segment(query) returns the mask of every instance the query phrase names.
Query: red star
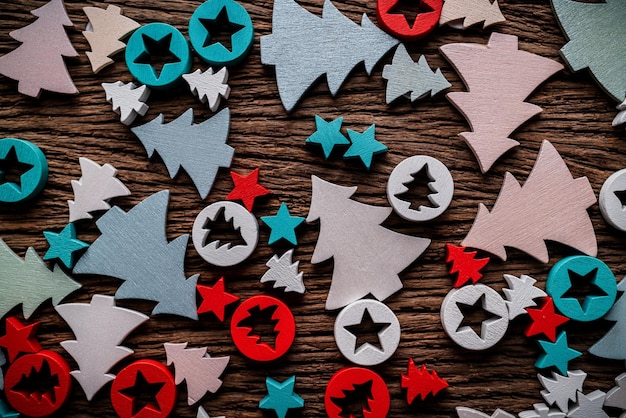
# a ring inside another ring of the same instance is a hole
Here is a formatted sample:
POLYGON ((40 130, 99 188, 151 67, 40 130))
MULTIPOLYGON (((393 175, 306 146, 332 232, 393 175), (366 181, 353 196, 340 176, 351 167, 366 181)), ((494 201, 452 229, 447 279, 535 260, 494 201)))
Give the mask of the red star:
POLYGON ((241 299, 238 296, 225 292, 224 279, 222 276, 213 287, 201 285, 197 285, 197 288, 203 300, 197 311, 198 314, 213 312, 220 321, 224 321, 225 307, 241 299))
POLYGON ((6 319, 6 334, 0 338, 0 347, 6 348, 9 356, 9 361, 12 362, 17 358, 20 353, 35 353, 40 351, 41 347, 35 336, 38 327, 40 323, 36 322, 30 325, 24 326, 17 317, 11 317, 6 319))
POLYGON ((234 189, 230 192, 226 198, 228 200, 241 200, 248 211, 252 211, 255 198, 257 197, 266 195, 271 193, 268 189, 258 184, 259 168, 257 168, 246 176, 243 176, 231 171, 231 176, 235 185, 234 189))
POLYGON ((532 324, 527 329, 525 333, 527 337, 528 337, 542 333, 552 342, 556 342, 556 328, 570 320, 568 317, 555 313, 555 309, 552 297, 545 297, 545 302, 541 308, 530 308, 525 309, 532 319, 532 324))

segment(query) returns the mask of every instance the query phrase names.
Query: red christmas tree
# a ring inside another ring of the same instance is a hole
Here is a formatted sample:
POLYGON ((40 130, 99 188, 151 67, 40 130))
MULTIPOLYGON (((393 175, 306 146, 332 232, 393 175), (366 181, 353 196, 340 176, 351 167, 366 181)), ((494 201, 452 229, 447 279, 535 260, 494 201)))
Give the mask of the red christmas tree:
POLYGON ((477 253, 476 251, 468 252, 465 251, 466 247, 462 246, 457 246, 450 244, 446 244, 446 248, 448 253, 446 260, 448 263, 452 262, 452 265, 450 269, 450 274, 458 273, 457 279, 453 286, 456 288, 461 287, 470 280, 475 283, 482 277, 482 273, 479 271, 491 260, 488 258, 475 259, 477 253))
POLYGON ((423 363, 419 369, 415 365, 413 359, 409 359, 408 364, 407 374, 401 376, 401 387, 407 389, 407 401, 410 405, 418 395, 423 400, 430 394, 434 396, 442 390, 450 386, 448 383, 437 375, 436 371, 429 372, 423 363))

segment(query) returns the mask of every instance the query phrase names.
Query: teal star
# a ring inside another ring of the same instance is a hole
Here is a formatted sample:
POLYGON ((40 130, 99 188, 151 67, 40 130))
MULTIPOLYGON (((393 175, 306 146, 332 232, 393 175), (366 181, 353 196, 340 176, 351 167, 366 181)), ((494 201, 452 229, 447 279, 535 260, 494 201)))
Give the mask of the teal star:
POLYGON ((291 216, 286 203, 283 202, 275 216, 269 216, 261 217, 261 220, 270 227, 271 231, 268 244, 272 244, 283 238, 285 239, 294 245, 297 245, 297 238, 295 232, 295 228, 299 226, 306 219, 303 217, 299 217, 291 216))
POLYGON ((58 259, 68 268, 72 269, 76 261, 74 258, 75 253, 89 247, 89 244, 77 239, 76 238, 76 231, 73 223, 69 223, 60 233, 56 233, 48 231, 44 231, 43 233, 50 246, 43 258, 45 260, 58 259))
POLYGON ((562 375, 566 375, 568 370, 568 362, 582 355, 582 353, 576 350, 570 348, 567 344, 567 337, 565 331, 561 331, 554 343, 547 341, 538 341, 545 354, 541 355, 535 364, 536 367, 541 369, 555 366, 562 375))
POLYGON ((263 409, 274 409, 279 418, 284 418, 286 415, 289 409, 304 407, 304 400, 294 392, 295 380, 295 376, 292 376, 281 383, 269 377, 266 378, 266 386, 269 394, 263 398, 259 403, 259 407, 263 409))
POLYGON ((21 416, 18 412, 11 410, 7 404, 1 399, 0 400, 0 418, 18 418, 21 416))
POLYGON ((322 118, 316 115, 315 118, 316 128, 316 132, 307 139, 305 143, 315 143, 321 145, 326 159, 328 159, 335 145, 350 145, 350 142, 340 131, 343 119, 342 117, 338 118, 331 122, 327 122, 322 118))
POLYGON ((344 159, 349 158, 360 158, 368 170, 370 169, 372 161, 374 155, 386 152, 388 149, 385 145, 375 139, 375 125, 371 125, 367 130, 362 133, 350 130, 347 131, 352 144, 344 155, 344 159))

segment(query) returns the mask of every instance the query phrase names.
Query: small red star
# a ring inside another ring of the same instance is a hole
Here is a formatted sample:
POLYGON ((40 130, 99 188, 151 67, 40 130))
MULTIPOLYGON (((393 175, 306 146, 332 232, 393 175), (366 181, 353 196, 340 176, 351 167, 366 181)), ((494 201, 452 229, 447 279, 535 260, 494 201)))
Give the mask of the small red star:
POLYGON ((530 308, 525 309, 532 319, 532 324, 527 329, 525 333, 527 337, 528 337, 542 333, 552 342, 556 342, 556 328, 569 321, 569 318, 559 314, 555 313, 555 309, 552 297, 545 297, 545 302, 541 308, 530 308))
POLYGON ((234 303, 240 299, 238 296, 231 294, 225 291, 224 279, 222 276, 213 287, 201 285, 197 285, 197 288, 203 300, 197 311, 198 315, 209 312, 213 312, 220 321, 224 321, 225 307, 230 304, 234 303))
POLYGON ((17 358, 20 353, 35 353, 40 351, 41 347, 35 336, 38 327, 40 323, 36 322, 30 325, 24 326, 17 317, 11 317, 6 319, 6 334, 0 338, 0 347, 6 348, 8 353, 9 361, 12 362, 17 358))
POLYGON ((231 171, 231 176, 235 185, 234 189, 230 192, 226 198, 228 200, 241 200, 248 211, 252 211, 255 198, 266 195, 271 193, 268 189, 258 184, 259 168, 257 168, 246 176, 243 176, 231 171))

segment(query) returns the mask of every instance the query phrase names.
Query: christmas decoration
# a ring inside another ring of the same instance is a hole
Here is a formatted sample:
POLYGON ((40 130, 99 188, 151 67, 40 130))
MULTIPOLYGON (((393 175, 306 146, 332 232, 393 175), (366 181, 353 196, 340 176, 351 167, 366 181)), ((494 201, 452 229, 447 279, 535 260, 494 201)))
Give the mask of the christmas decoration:
POLYGON ((577 405, 570 409, 567 416, 571 418, 610 418, 608 414, 603 410, 603 406, 606 394, 600 390, 596 390, 586 395, 581 392, 578 392, 577 397, 577 405))
POLYGON ((348 135, 352 143, 343 156, 344 159, 355 158, 359 158, 369 172, 371 167, 373 156, 379 154, 387 152, 388 148, 386 146, 375 139, 375 125, 371 125, 367 130, 362 133, 351 130, 347 130, 348 135))
POLYGON ((569 362, 570 361, 582 355, 582 353, 569 347, 567 343, 567 336, 565 331, 561 331, 556 338, 555 342, 539 341, 541 348, 544 352, 535 363, 535 367, 542 369, 554 366, 562 374, 567 374, 569 362))
POLYGON ((228 99, 231 90, 228 84, 228 71, 225 66, 215 73, 211 67, 203 72, 199 69, 192 73, 187 74, 183 74, 183 78, 189 85, 191 92, 199 98, 202 103, 207 103, 211 111, 214 112, 218 109, 222 98, 228 99))
POLYGON ((285 418, 289 409, 304 408, 304 400, 294 391, 295 383, 295 376, 292 376, 281 383, 269 377, 266 378, 266 385, 268 393, 259 403, 259 408, 264 409, 273 409, 279 418, 285 418))
POLYGON ((335 146, 350 145, 350 141, 341 133, 341 126, 343 121, 343 117, 337 118, 331 122, 327 122, 322 118, 316 114, 315 118, 316 130, 312 135, 307 138, 306 143, 313 144, 319 144, 323 150, 325 159, 329 158, 335 146))
POLYGON ((10 317, 6 319, 6 332, 0 339, 0 346, 6 349, 10 363, 14 362, 17 357, 23 353, 34 353, 39 352, 42 348, 37 339, 36 334, 40 323, 36 322, 26 326, 16 317, 10 317))
POLYGON ((268 240, 268 244, 271 245, 282 239, 284 239, 294 245, 298 244, 295 230, 306 218, 291 215, 286 203, 282 202, 276 215, 274 216, 264 216, 260 219, 270 228, 271 232, 268 240))
POLYGON ((612 127, 616 127, 620 125, 626 124, 626 99, 615 108, 620 111, 617 114, 612 122, 612 127))
POLYGON ((626 341, 626 297, 623 292, 626 292, 626 280, 622 279, 617 286, 617 290, 623 293, 617 300, 609 312, 605 315, 603 319, 616 322, 612 328, 597 342, 589 348, 589 352, 595 356, 612 359, 626 360, 626 353, 623 348, 626 341))
POLYGON ((396 10, 402 0, 377 0, 376 13, 377 11, 377 22, 385 31, 396 37, 405 41, 415 41, 427 36, 437 26, 441 13, 443 0, 419 0, 418 5, 418 10, 413 21, 409 21, 404 14, 400 13, 396 10))
POLYGON ((583 382, 586 378, 587 374, 579 369, 575 371, 567 371, 567 376, 565 376, 552 372, 552 378, 546 377, 539 374, 537 376, 541 384, 545 389, 540 392, 548 405, 556 404, 559 409, 564 412, 568 412, 569 407, 567 402, 576 400, 577 392, 582 391, 583 382))
POLYGON ((567 317, 556 313, 553 301, 551 297, 545 297, 544 302, 541 308, 535 309, 529 308, 525 310, 531 318, 532 322, 525 332, 525 336, 529 337, 540 334, 544 334, 550 341, 555 342, 556 340, 556 329, 570 320, 567 317))
POLYGON ((90 246, 89 244, 77 239, 75 227, 73 223, 69 223, 60 233, 56 233, 49 231, 44 231, 43 233, 50 246, 46 253, 44 255, 43 260, 52 260, 57 259, 66 267, 70 269, 74 266, 76 258, 76 253, 81 252, 90 246))
POLYGON ((534 286, 537 280, 527 275, 521 275, 519 278, 515 276, 507 274, 503 275, 508 284, 509 288, 504 288, 503 292, 506 298, 505 302, 509 312, 509 319, 512 320, 518 316, 527 313, 526 308, 537 306, 537 305, 534 299, 547 296, 545 292, 539 288, 534 286))
POLYGON ((16 411, 11 410, 4 400, 0 399, 0 418, 20 418, 20 413, 16 411))
POLYGON ((132 82, 126 84, 120 81, 112 83, 103 83, 101 84, 105 91, 106 95, 106 100, 111 103, 115 112, 120 115, 120 122, 125 125, 129 125, 136 119, 137 115, 145 115, 149 108, 145 103, 149 96, 151 91, 145 85, 138 87, 132 82))
POLYGON ((615 379, 617 386, 613 387, 606 395, 606 398, 604 402, 604 406, 619 408, 626 411, 626 373, 623 373, 618 376, 615 379))
MULTIPOLYGON (((6 358, 3 352, 1 350, 0 352, 0 391, 4 391, 4 374, 2 370, 2 366, 6 365, 6 358)), ((2 406, 0 404, 0 415, 2 406)))
POLYGON ((45 156, 39 147, 29 141, 13 138, 4 138, 0 140, 0 162, 4 166, 0 171, 0 203, 17 203, 26 201, 35 197, 42 191, 48 178, 48 164, 45 156), (19 178, 19 183, 6 180, 4 171, 13 166, 21 171, 19 178))
POLYGON ((557 410, 551 410, 548 406, 543 403, 537 403, 533 405, 533 411, 524 411, 519 413, 519 418, 565 418, 566 414, 557 410))
POLYGON ((259 172, 260 168, 257 168, 245 176, 241 175, 232 171, 230 173, 232 179, 235 186, 233 190, 226 196, 226 200, 241 200, 248 211, 252 212, 255 201, 257 197, 261 197, 270 194, 270 191, 258 183, 259 172))
POLYGON ((415 366, 413 359, 411 357, 408 361, 407 374, 401 376, 401 387, 407 389, 407 403, 411 405, 417 396, 424 401, 428 395, 436 396, 440 391, 450 386, 448 382, 438 376, 435 370, 429 372, 423 363, 419 369, 415 366))
POLYGON ((449 24, 462 29, 466 29, 478 23, 483 22, 483 29, 489 26, 506 21, 500 10, 497 0, 492 1, 490 0, 444 0, 444 2, 439 23, 441 25, 449 24))
POLYGON ((76 340, 66 341, 61 342, 61 346, 72 356, 80 368, 70 373, 76 379, 83 389, 88 401, 92 400, 94 396, 102 387, 115 378, 113 374, 108 373, 113 366, 123 359, 133 354, 133 350, 119 345, 136 328, 150 318, 146 315, 132 310, 115 306, 115 302, 113 296, 94 295, 90 303, 69 303, 56 306, 56 310, 68 324, 74 333, 76 340))
POLYGON ((483 276, 480 270, 491 260, 488 258, 475 258, 477 251, 465 251, 467 247, 461 246, 457 246, 448 243, 446 246, 447 253, 446 262, 451 263, 450 274, 458 273, 457 278, 454 284, 454 288, 458 288, 466 284, 470 280, 474 285, 483 276))
POLYGON ((303 294, 305 291, 305 287, 303 281, 303 273, 298 271, 299 261, 292 262, 293 248, 282 255, 280 258, 275 254, 266 264, 269 269, 260 279, 260 283, 274 282, 274 288, 284 288, 284 292, 295 292, 303 294))
POLYGON ((196 294, 196 285, 198 274, 186 279, 183 266, 188 239, 188 235, 183 235, 170 242, 167 241, 165 228, 169 191, 161 191, 145 199, 126 213, 117 206, 111 209, 96 222, 102 234, 89 248, 73 269, 76 274, 98 274, 114 277, 124 281, 115 294, 116 299, 143 299, 157 302, 152 314, 167 313, 197 319, 196 294))
POLYGON ((224 322, 225 307, 239 300, 238 296, 231 294, 225 291, 224 279, 222 276, 212 287, 203 285, 197 285, 197 289, 203 299, 196 313, 201 314, 211 312, 221 321, 224 322))
POLYGON ((354 367, 341 369, 333 375, 326 387, 324 401, 326 412, 329 418, 342 418, 346 416, 346 412, 344 408, 349 402, 349 397, 353 394, 357 394, 361 396, 363 400, 363 407, 361 412, 364 417, 368 416, 373 417, 386 417, 390 407, 390 397, 388 389, 383 379, 373 371, 364 368, 354 367))
MULTIPOLYGON (((211 418, 206 411, 201 405, 198 410, 198 412, 196 418, 211 418)), ((217 418, 226 418, 223 416, 219 417, 214 417, 217 418)))
POLYGON ((518 50, 518 37, 494 32, 491 36, 487 45, 463 43, 449 44, 440 47, 441 52, 453 65, 467 86, 468 92, 450 92, 447 97, 469 122, 472 131, 461 133, 460 136, 466 141, 478 160, 481 171, 485 174, 499 157, 519 143, 508 136, 529 119, 542 111, 541 107, 524 101, 541 83, 564 67, 557 62, 528 52, 518 50))
POLYGON ((379 225, 391 214, 392 208, 371 206, 349 199, 358 188, 339 186, 312 175, 313 193, 307 223, 320 219, 320 234, 311 261, 314 265, 333 257, 334 263, 333 277, 325 308, 331 310, 338 309, 365 296, 370 293, 379 300, 384 300, 402 288, 402 282, 397 275, 419 257, 426 249, 430 243, 429 239, 409 236, 392 231, 379 225))
POLYGON ((499 409, 495 410, 492 415, 488 415, 479 411, 470 408, 464 407, 457 407, 456 411, 459 418, 516 418, 512 415, 503 410, 499 409))
POLYGON ((599 196, 599 205, 601 213, 606 222, 620 231, 626 232, 626 211, 623 210, 623 205, 619 195, 626 190, 626 169, 622 169, 609 176, 602 186, 599 196))

